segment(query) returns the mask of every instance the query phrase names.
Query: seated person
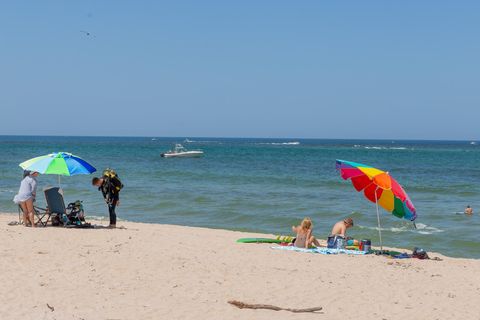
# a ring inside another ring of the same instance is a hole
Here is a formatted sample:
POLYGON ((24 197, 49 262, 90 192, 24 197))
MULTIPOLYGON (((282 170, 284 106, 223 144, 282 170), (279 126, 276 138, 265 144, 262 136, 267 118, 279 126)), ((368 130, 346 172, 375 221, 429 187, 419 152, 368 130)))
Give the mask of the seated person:
POLYGON ((346 233, 347 229, 353 226, 353 219, 350 217, 336 223, 332 229, 331 234, 328 238, 327 243, 328 248, 343 248, 345 244, 347 238, 346 237, 346 233))
POLYGON ((294 242, 294 246, 301 248, 311 248, 313 243, 317 246, 321 246, 318 241, 312 234, 313 228, 312 222, 310 218, 304 218, 299 226, 292 226, 292 231, 297 234, 294 242))

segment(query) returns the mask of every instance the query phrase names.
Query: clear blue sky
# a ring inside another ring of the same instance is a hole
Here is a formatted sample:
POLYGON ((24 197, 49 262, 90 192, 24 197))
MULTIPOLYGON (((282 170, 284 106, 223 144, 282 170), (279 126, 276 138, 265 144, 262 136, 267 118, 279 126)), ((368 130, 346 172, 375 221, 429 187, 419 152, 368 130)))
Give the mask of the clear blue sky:
POLYGON ((468 1, 156 1, 36 1, 3 1, 0 8, 0 134, 171 136, 353 138, 418 139, 480 139, 480 2, 468 1))

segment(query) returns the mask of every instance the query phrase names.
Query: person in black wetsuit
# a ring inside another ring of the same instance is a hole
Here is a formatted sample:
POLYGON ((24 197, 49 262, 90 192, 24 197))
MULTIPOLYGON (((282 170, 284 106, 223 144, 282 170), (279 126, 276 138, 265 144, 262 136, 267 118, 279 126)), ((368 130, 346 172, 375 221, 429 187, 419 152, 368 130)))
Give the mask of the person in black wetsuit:
POLYGON ((108 206, 110 221, 109 228, 116 228, 116 214, 115 209, 119 204, 119 193, 123 186, 119 179, 115 177, 113 178, 105 176, 100 178, 94 177, 92 180, 92 185, 98 187, 98 190, 101 191, 104 198, 108 206))

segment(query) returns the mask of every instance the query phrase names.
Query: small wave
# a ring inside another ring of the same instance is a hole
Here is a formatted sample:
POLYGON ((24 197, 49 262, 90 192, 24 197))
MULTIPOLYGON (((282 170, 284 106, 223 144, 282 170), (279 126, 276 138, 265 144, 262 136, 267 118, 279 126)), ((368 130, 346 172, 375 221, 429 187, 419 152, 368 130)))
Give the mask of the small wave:
POLYGON ((418 232, 424 234, 428 234, 444 232, 446 230, 444 230, 430 226, 421 223, 417 223, 416 226, 416 230, 418 230, 418 232))
POLYGON ((199 143, 203 144, 212 143, 222 144, 222 142, 221 141, 207 140, 191 140, 187 138, 182 142, 187 143, 199 143))
POLYGON ((14 190, 6 189, 0 189, 0 193, 14 193, 15 191, 14 190))
MULTIPOLYGON (((416 229, 412 227, 414 226, 405 225, 400 227, 380 228, 381 231, 389 231, 395 233, 408 232, 412 232, 422 234, 431 234, 444 232, 445 230, 440 229, 420 223, 416 224, 416 229)), ((361 229, 374 230, 378 231, 378 227, 363 226, 359 225, 357 226, 361 229)))
POLYGON ((281 143, 270 143, 273 145, 300 145, 300 142, 283 142, 281 143))
MULTIPOLYGON (((88 220, 92 220, 97 221, 107 220, 108 218, 105 216, 101 217, 103 216, 88 215, 88 214, 84 217, 88 220)), ((119 218, 116 219, 119 220, 119 218)))
POLYGON ((388 149, 387 147, 375 146, 366 146, 358 145, 354 145, 355 148, 373 149, 376 150, 383 150, 388 149))
POLYGON ((279 142, 263 143, 257 143, 260 145, 300 145, 300 142, 296 141, 291 141, 293 142, 279 142))
POLYGON ((395 147, 377 146, 370 146, 354 145, 354 148, 362 148, 370 150, 409 150, 409 148, 405 147, 395 147))
MULTIPOLYGON (((393 227, 389 228, 381 227, 380 230, 383 231, 388 231, 396 233, 405 232, 409 232, 415 229, 412 228, 414 227, 401 226, 403 227, 393 227)), ((378 229, 378 227, 374 226, 368 226, 356 225, 361 229, 373 230, 377 231, 378 229)))

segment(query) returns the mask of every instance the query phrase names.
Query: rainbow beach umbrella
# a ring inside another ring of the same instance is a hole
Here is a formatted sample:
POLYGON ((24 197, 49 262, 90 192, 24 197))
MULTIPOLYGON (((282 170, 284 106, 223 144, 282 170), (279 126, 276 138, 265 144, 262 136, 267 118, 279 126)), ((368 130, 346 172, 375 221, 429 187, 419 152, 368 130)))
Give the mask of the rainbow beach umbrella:
POLYGON ((381 249, 383 250, 380 221, 378 206, 380 206, 397 217, 413 221, 417 218, 416 210, 413 204, 407 194, 399 183, 386 172, 364 164, 341 160, 336 160, 336 169, 340 172, 341 176, 344 180, 350 179, 354 187, 358 192, 362 191, 367 199, 376 204, 378 227, 381 249))
POLYGON ((19 166, 25 170, 40 172, 40 174, 54 174, 59 175, 59 182, 61 175, 66 176, 70 176, 82 174, 90 174, 96 171, 94 167, 79 157, 67 152, 59 152, 33 158, 23 162, 19 166))

